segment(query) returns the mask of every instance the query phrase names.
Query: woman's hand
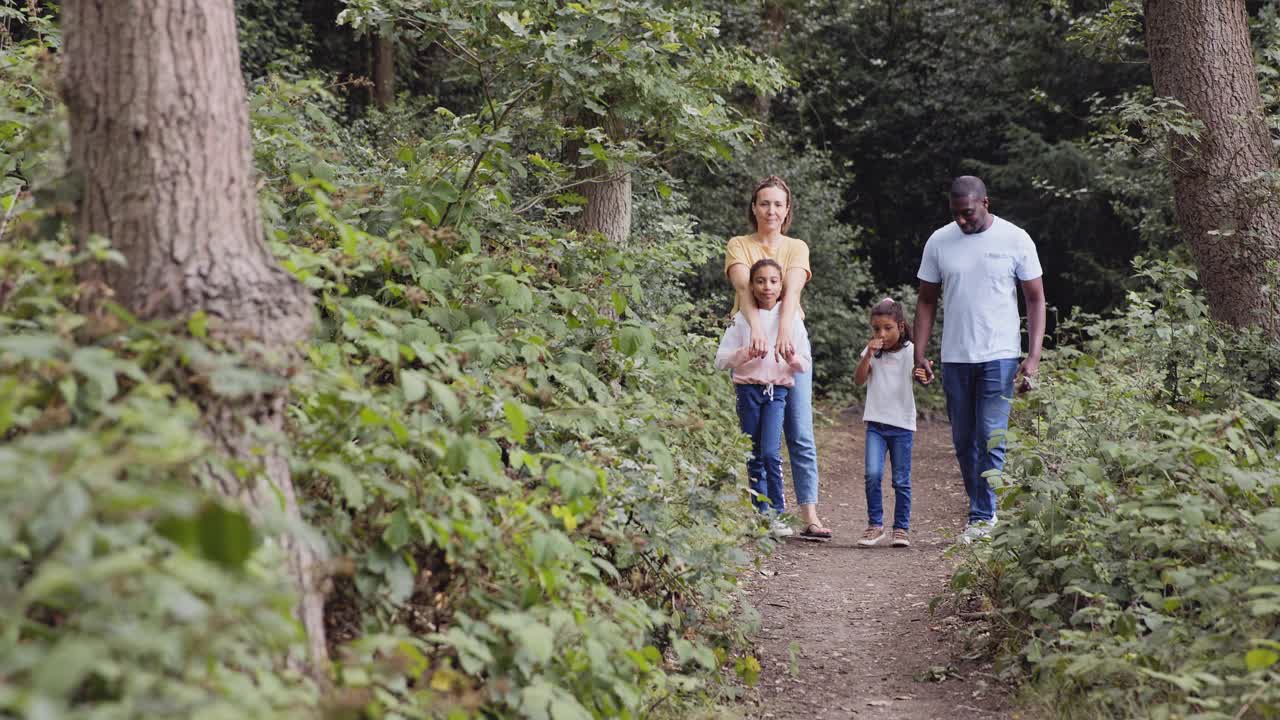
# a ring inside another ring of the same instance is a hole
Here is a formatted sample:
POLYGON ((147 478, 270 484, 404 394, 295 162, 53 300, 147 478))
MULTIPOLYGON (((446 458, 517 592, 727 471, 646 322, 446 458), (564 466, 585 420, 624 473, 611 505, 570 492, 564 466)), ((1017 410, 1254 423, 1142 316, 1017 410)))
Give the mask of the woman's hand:
POLYGON ((768 341, 764 333, 753 327, 751 330, 749 350, 750 350, 750 358, 755 359, 764 358, 768 353, 768 341))

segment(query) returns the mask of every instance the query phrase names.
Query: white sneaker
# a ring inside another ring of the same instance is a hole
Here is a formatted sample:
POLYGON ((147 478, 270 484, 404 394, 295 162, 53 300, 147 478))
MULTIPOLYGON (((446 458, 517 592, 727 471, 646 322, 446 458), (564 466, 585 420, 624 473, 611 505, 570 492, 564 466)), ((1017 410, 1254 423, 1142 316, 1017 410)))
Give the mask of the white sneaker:
POLYGON ((964 544, 970 544, 981 539, 989 537, 997 523, 997 519, 994 517, 989 521, 979 521, 968 525, 960 536, 959 541, 964 544))
POLYGON ((775 520, 771 522, 770 534, 776 538, 789 537, 794 535, 794 530, 787 524, 779 520, 775 520))

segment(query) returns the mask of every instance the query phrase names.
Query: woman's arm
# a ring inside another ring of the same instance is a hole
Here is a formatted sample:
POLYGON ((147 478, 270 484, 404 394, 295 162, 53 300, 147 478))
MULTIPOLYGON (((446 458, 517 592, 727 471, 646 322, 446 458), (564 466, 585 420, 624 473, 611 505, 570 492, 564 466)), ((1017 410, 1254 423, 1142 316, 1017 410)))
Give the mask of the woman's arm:
POLYGON ((793 331, 799 315, 801 295, 809 277, 808 271, 800 267, 792 267, 786 271, 784 279, 784 291, 780 315, 776 346, 777 359, 789 361, 796 350, 796 342, 793 331))
POLYGON ((739 310, 746 319, 750 332, 747 345, 752 357, 758 358, 764 357, 768 349, 768 342, 762 329, 757 308, 750 287, 749 268, 744 264, 738 263, 731 266, 728 271, 729 280, 733 286, 736 296, 739 310))

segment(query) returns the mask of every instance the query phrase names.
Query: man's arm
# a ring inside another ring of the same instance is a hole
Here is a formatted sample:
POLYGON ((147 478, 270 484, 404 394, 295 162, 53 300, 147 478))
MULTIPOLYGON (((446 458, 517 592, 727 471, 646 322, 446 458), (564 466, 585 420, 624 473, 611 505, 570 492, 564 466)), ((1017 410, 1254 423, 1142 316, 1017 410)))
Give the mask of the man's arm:
POLYGON ((1021 282, 1026 303, 1028 332, 1028 355, 1019 366, 1018 373, 1023 379, 1018 386, 1022 391, 1032 390, 1034 383, 1033 378, 1037 375, 1046 323, 1046 303, 1043 286, 1043 277, 1021 282))
POLYGON ((750 280, 749 269, 746 264, 736 263, 728 268, 728 276, 736 295, 739 309, 747 320, 750 330, 750 358, 762 358, 767 354, 768 342, 760 326, 759 314, 750 287, 750 280))
POLYGON ((792 332, 801 305, 800 300, 803 289, 809 277, 808 271, 801 267, 793 267, 786 270, 784 278, 784 291, 780 314, 777 341, 775 346, 778 359, 789 362, 796 351, 796 343, 792 332))
POLYGON ((941 287, 940 283, 934 283, 921 280, 919 283, 918 296, 912 334, 914 349, 914 361, 915 367, 925 370, 926 379, 921 382, 928 384, 933 381, 934 375, 931 362, 927 360, 927 349, 937 311, 937 305, 941 287))

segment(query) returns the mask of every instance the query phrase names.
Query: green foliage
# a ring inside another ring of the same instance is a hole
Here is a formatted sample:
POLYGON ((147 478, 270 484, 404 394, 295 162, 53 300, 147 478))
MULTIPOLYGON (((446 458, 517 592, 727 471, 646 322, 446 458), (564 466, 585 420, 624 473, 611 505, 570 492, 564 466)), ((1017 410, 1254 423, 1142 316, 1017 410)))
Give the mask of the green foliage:
POLYGON ((298 75, 305 71, 316 43, 314 29, 305 22, 300 0, 235 0, 241 67, 243 73, 250 82, 265 77, 271 72, 298 75))
POLYGON ((1204 300, 1190 288, 1195 274, 1180 265, 1138 261, 1135 268, 1152 289, 1131 295, 1124 311, 1110 319, 1086 318, 1072 329, 1078 341, 1052 353, 1043 385, 1018 412, 1005 472, 994 480, 1001 489, 1000 524, 991 543, 977 551, 955 577, 956 588, 981 595, 995 610, 1009 674, 1031 670, 1034 690, 1063 717, 1275 717, 1280 711, 1280 670, 1275 659, 1280 643, 1280 482, 1280 348, 1254 334, 1222 328, 1209 320, 1204 300))
MULTIPOLYGON (((733 692, 725 677, 755 678, 760 664, 745 652, 736 579, 757 550, 772 548, 739 480, 747 448, 733 418, 731 386, 711 365, 716 340, 696 325, 680 278, 721 249, 693 232, 686 199, 655 161, 684 137, 715 156, 754 133, 713 91, 754 66, 714 45, 714 25, 667 27, 694 16, 628 4, 625 29, 648 21, 652 38, 614 38, 609 72, 627 76, 630 47, 655 51, 654 85, 619 94, 639 133, 620 143, 584 130, 613 159, 637 163, 633 183, 640 203, 630 244, 619 248, 565 228, 576 204, 559 187, 576 169, 551 152, 562 139, 554 77, 545 75, 550 92, 425 113, 412 102, 353 122, 320 78, 291 83, 269 77, 250 100, 264 221, 274 252, 316 297, 320 323, 291 382, 287 455, 309 526, 284 528, 269 512, 260 527, 198 486, 209 450, 198 434, 199 408, 183 396, 194 365, 213 391, 243 395, 264 377, 205 346, 208 319, 199 313, 171 327, 140 324, 110 304, 83 316, 72 311, 96 291, 75 284, 75 263, 119 260, 104 242, 82 257, 70 256, 58 169, 64 153, 56 95, 31 87, 4 87, 2 158, 44 158, 49 193, 19 194, 0 260, 0 432, 5 432, 0 573, 6 595, 0 618, 1 715, 267 717, 328 712, 382 717, 677 717, 733 692), (327 603, 336 688, 327 696, 283 664, 300 640, 275 536, 286 530, 328 544, 334 590, 327 603), (701 98, 705 103, 665 126, 667 106, 652 91, 672 102, 701 98), (705 50, 706 64, 693 63, 693 44, 705 50)), ((514 33, 500 49, 479 31, 458 32, 500 64, 499 50, 541 63, 514 33)), ((1 67, 33 76, 41 51, 5 51, 1 67)), ((574 33, 610 19, 570 16, 574 33)))
POLYGON ((465 100, 440 113, 449 124, 451 149, 431 178, 451 213, 431 222, 464 220, 476 204, 489 208, 508 206, 517 195, 526 200, 514 206, 518 213, 577 213, 584 199, 572 190, 575 180, 627 168, 653 168, 679 154, 725 160, 756 136, 756 127, 723 97, 739 85, 773 92, 785 81, 775 61, 718 42, 715 16, 699 10, 650 1, 597 0, 557 4, 538 2, 429 2, 425 0, 350 0, 338 20, 364 33, 391 23, 401 41, 416 47, 439 47, 445 56, 435 69, 451 87, 447 94, 465 100))
POLYGON ((324 96, 282 88, 254 99, 260 166, 274 179, 283 168, 315 167, 330 179, 272 184, 265 199, 280 254, 319 298, 323 327, 309 351, 310 368, 294 382, 292 465, 303 495, 314 498, 309 517, 354 564, 334 599, 340 639, 359 638, 338 671, 348 686, 368 688, 374 702, 408 715, 433 716, 469 708, 506 716, 640 717, 656 701, 673 708, 717 691, 714 671, 737 653, 742 631, 734 614, 736 574, 751 558, 741 547, 759 533, 738 478, 744 447, 735 429, 728 380, 711 368, 715 339, 689 331, 677 275, 718 250, 690 233, 673 192, 629 243, 620 248, 487 208, 485 233, 473 226, 438 230, 421 212, 423 164, 440 162, 436 138, 414 139, 414 152, 389 156, 366 144, 342 157, 337 146, 359 138, 332 129, 322 116, 324 96), (273 125, 268 120, 301 103, 313 123, 273 125), (396 683, 385 680, 387 646, 402 658, 396 683), (422 678, 412 692, 403 682, 422 678))
POLYGON ((274 543, 263 544, 242 513, 200 489, 194 467, 211 459, 196 430, 199 409, 180 396, 171 380, 174 368, 208 352, 159 328, 132 324, 125 315, 83 316, 69 310, 78 291, 73 272, 79 263, 119 261, 104 245, 73 255, 64 242, 31 238, 30 211, 21 213, 0 249, 0 474, 0 676, 0 714, 13 717, 294 717, 315 703, 316 691, 307 680, 283 668, 281 661, 301 640, 281 566, 284 555, 274 543))

